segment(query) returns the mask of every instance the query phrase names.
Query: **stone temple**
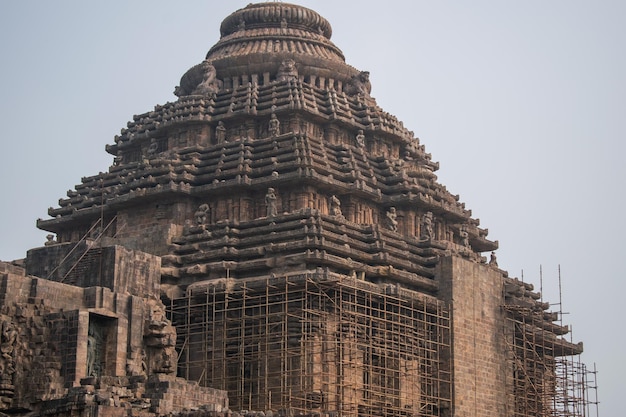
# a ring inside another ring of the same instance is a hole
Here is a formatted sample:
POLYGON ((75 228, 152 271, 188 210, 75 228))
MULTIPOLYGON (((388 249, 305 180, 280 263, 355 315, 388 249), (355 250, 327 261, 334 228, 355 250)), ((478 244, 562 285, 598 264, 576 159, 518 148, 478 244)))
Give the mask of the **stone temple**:
POLYGON ((50 233, 44 246, 29 250, 24 259, 0 263, 0 416, 336 416, 587 416, 587 370, 579 359, 583 346, 568 339, 568 329, 532 287, 500 270, 494 252, 498 247, 461 201, 436 180, 437 163, 402 122, 379 107, 372 95, 368 72, 347 65, 341 50, 331 42, 331 24, 320 15, 302 6, 276 2, 252 4, 225 17, 220 28, 221 37, 202 61, 183 74, 174 92, 177 99, 135 116, 106 149, 114 158, 107 172, 82 178, 36 226, 50 233))

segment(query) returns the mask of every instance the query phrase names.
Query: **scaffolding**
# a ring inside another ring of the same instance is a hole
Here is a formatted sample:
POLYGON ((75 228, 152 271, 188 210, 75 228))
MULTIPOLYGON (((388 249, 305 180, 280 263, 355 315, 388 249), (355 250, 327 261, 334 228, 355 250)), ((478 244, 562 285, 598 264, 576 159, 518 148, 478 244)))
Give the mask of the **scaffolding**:
POLYGON ((504 309, 506 313, 505 338, 508 347, 509 365, 511 369, 509 381, 512 400, 508 402, 512 408, 510 415, 516 417, 598 417, 598 411, 596 369, 590 370, 581 362, 582 344, 575 344, 571 339, 571 329, 562 323, 563 313, 561 309, 561 279, 559 270, 559 303, 550 305, 559 309, 555 312, 547 312, 543 310, 548 304, 539 301, 540 308, 525 307, 518 305, 505 305, 504 309), (570 341, 565 338, 566 334, 570 334, 570 341))
POLYGON ((178 331, 179 375, 200 384, 228 391, 231 408, 235 410, 281 410, 287 415, 327 413, 338 416, 448 416, 451 401, 450 344, 450 317, 447 305, 431 297, 391 285, 381 286, 351 277, 327 272, 306 272, 287 276, 240 280, 224 279, 191 284, 184 297, 170 301, 169 314, 178 331))

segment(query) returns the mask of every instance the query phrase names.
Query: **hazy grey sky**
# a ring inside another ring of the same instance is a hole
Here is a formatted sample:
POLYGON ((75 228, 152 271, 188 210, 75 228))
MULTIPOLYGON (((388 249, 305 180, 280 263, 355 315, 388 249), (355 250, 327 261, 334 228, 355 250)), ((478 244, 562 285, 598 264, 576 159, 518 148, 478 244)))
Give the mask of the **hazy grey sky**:
MULTIPOLYGON (((499 240, 498 261, 502 269, 539 287, 539 270, 542 266, 544 301, 559 302, 558 269, 561 265, 564 320, 573 326, 573 339, 585 343, 584 361, 591 366, 597 362, 601 416, 623 416, 622 395, 626 371, 623 353, 626 340, 621 324, 626 287, 623 264, 626 236, 624 207, 626 108, 626 2, 620 0, 432 1, 313 0, 294 2, 312 8, 331 21, 334 42, 344 53, 348 64, 371 73, 372 93, 381 107, 403 121, 441 165, 438 179, 471 208, 493 240, 499 240)), ((178 2, 158 0, 91 2, 81 1, 5 0, 0 3, 0 115, 3 156, 0 171, 3 196, 0 208, 0 260, 23 258, 28 249, 44 244, 46 232, 35 229, 35 219, 47 217, 47 211, 85 176, 108 170, 113 160, 103 149, 134 115, 177 98, 171 93, 188 67, 200 62, 218 38, 221 19, 250 2, 201 0, 178 2)))

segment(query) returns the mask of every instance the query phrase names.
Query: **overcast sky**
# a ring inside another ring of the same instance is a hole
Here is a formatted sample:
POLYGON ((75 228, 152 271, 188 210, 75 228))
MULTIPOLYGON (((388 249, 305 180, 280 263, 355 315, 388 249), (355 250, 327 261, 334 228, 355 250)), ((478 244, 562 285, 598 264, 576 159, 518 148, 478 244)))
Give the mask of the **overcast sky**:
MULTIPOLYGON (((542 267, 544 301, 559 303, 558 267, 562 278, 562 307, 565 323, 572 325, 574 341, 584 340, 583 360, 592 367, 597 362, 601 416, 623 416, 622 396, 626 371, 623 353, 626 340, 622 326, 626 280, 623 264, 626 236, 624 207, 626 108, 626 2, 621 0, 431 1, 308 0, 296 3, 312 8, 331 21, 334 42, 344 53, 348 64, 371 73, 372 94, 383 109, 397 116, 421 141, 439 164, 438 178, 471 209, 493 240, 499 240, 498 265, 539 288, 542 267)), ((134 115, 176 99, 172 92, 184 71, 201 61, 218 38, 222 19, 250 1, 183 1, 145 0, 96 2, 56 0, 5 0, 0 3, 0 116, 2 144, 0 226, 0 260, 23 258, 28 249, 44 244, 46 232, 35 229, 36 218, 47 218, 47 211, 85 176, 108 170, 113 160, 103 149, 134 115)))

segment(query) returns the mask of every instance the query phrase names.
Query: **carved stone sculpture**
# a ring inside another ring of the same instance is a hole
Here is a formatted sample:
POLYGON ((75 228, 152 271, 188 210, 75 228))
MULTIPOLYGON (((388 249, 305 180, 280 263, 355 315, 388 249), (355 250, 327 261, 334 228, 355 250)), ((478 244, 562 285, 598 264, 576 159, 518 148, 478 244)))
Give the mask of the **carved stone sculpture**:
POLYGON ((267 217, 272 217, 277 215, 277 197, 275 193, 275 189, 273 188, 268 188, 265 198, 266 210, 267 217))
POLYGON ((2 374, 2 382, 11 384, 11 380, 12 376, 15 372, 15 348, 17 341, 18 332, 11 320, 8 318, 4 318, 0 323, 0 374, 2 374))
POLYGON ((194 217, 196 224, 201 225, 203 225, 207 223, 208 219, 208 215, 210 210, 209 205, 205 203, 206 204, 201 204, 195 212, 194 217))
POLYGON ((386 213, 385 222, 386 227, 390 230, 397 232, 398 225, 396 209, 395 207, 391 207, 386 213))
POLYGON ((101 340, 99 329, 98 329, 90 323, 88 331, 87 344, 87 377, 96 377, 101 375, 100 355, 101 345, 101 340))
POLYGON ((420 240, 431 240, 433 237, 433 227, 432 223, 433 221, 433 217, 432 212, 429 211, 424 214, 422 218, 421 229, 420 240))
POLYGON ((352 96, 361 95, 359 96, 369 97, 371 92, 371 84, 369 80, 369 71, 363 71, 356 75, 352 76, 351 80, 347 84, 344 90, 347 95, 352 96))
POLYGON ((269 124, 269 132, 270 136, 274 137, 280 135, 280 121, 279 121, 274 113, 272 113, 271 116, 269 124))
POLYGON ((365 137, 363 131, 364 130, 359 130, 355 138, 356 139, 356 143, 358 147, 364 147, 365 145, 365 137))
POLYGON ((148 319, 144 327, 144 339, 147 353, 148 367, 150 373, 159 373, 172 374, 176 372, 176 366, 177 362, 175 349, 176 335, 176 329, 172 326, 170 321, 166 317, 164 307, 159 301, 153 299, 148 301, 148 305, 150 309, 148 319))
POLYGON ((216 125, 215 134, 217 143, 224 143, 226 140, 226 129, 223 122, 219 121, 217 127, 216 125))
POLYGON ((277 73, 277 80, 282 82, 287 81, 294 81, 298 79, 298 72, 296 64, 293 59, 287 59, 282 62, 277 73))
POLYGON ((330 213, 332 216, 339 217, 343 217, 341 209, 341 203, 339 199, 334 195, 332 195, 330 201, 330 213))
POLYGON ((176 96, 181 97, 192 95, 211 95, 217 93, 221 87, 221 83, 216 77, 217 73, 215 67, 208 61, 206 60, 201 63, 196 65, 188 70, 181 78, 180 85, 175 88, 174 93, 176 96))
POLYGON ((496 253, 492 251, 490 257, 490 259, 489 264, 494 266, 497 267, 498 265, 497 260, 496 253))

